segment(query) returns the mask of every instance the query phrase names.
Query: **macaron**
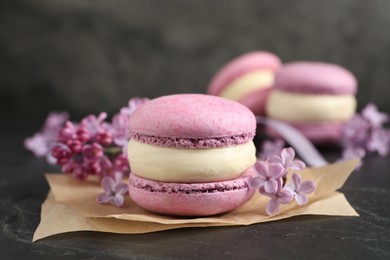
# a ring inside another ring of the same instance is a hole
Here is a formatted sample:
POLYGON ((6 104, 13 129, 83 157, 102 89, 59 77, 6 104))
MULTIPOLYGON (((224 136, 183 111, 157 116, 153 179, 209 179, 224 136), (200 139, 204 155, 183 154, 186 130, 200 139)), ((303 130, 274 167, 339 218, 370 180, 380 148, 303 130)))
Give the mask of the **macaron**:
POLYGON ((128 145, 128 156, 132 171, 129 178, 129 193, 133 201, 143 208, 161 214, 181 216, 208 216, 231 211, 248 201, 255 192, 248 184, 253 172, 253 166, 256 160, 256 151, 252 140, 256 130, 256 121, 252 112, 244 106, 234 101, 209 95, 195 94, 178 94, 156 98, 140 106, 132 115, 130 121, 130 131, 131 139, 128 145))
POLYGON ((268 117, 287 122, 298 129, 310 140, 315 143, 338 142, 340 138, 343 125, 352 118, 356 110, 356 103, 357 81, 354 75, 349 71, 339 65, 321 62, 298 61, 285 64, 276 74, 274 86, 268 98, 266 105, 266 113, 268 117))
POLYGON ((215 75, 209 84, 208 89, 209 94, 218 96, 237 101, 246 106, 256 115, 264 115, 265 107, 265 102, 270 91, 270 88, 273 84, 275 71, 279 69, 281 65, 280 59, 273 53, 262 51, 256 51, 244 54, 234 59, 221 68, 215 75))

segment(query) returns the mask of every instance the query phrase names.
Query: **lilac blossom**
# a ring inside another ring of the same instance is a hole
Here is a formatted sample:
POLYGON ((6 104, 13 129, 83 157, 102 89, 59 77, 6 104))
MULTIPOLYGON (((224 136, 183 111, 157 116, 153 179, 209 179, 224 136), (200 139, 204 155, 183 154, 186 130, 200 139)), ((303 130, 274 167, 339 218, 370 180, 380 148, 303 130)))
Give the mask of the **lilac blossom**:
POLYGON ((139 106, 148 101, 146 98, 134 98, 129 100, 128 105, 120 110, 118 114, 114 115, 111 123, 107 122, 107 113, 103 112, 97 115, 89 115, 82 119, 79 123, 67 121, 68 117, 67 113, 50 113, 41 131, 33 136, 25 140, 25 147, 30 150, 38 157, 47 156, 49 163, 60 165, 63 172, 69 174, 78 179, 82 180, 86 179, 89 175, 96 175, 102 179, 107 176, 113 176, 117 174, 129 173, 130 169, 129 163, 127 157, 127 144, 130 139, 129 124, 131 115, 139 106))
POLYGON ((269 202, 267 203, 266 207, 266 211, 268 215, 274 215, 278 213, 280 208, 281 203, 282 204, 286 204, 290 203, 293 199, 293 195, 287 190, 284 190, 282 187, 283 184, 282 179, 278 179, 277 183, 277 187, 276 191, 271 193, 266 191, 264 187, 260 187, 260 193, 267 196, 271 198, 269 202))
MULTIPOLYGON (((363 159, 364 158, 366 154, 366 150, 361 147, 357 147, 349 146, 351 147, 344 148, 342 152, 342 157, 336 161, 342 161, 354 159, 363 159)), ((360 160, 360 161, 356 167, 355 169, 358 170, 361 168, 363 163, 362 160, 360 160)))
POLYGON ((147 98, 133 98, 129 100, 128 105, 127 107, 123 107, 120 111, 120 114, 124 114, 129 116, 141 105, 145 103, 150 100, 147 98))
POLYGON ((57 137, 58 133, 63 126, 65 122, 68 118, 68 114, 65 112, 51 112, 46 119, 43 128, 39 132, 35 134, 31 137, 25 139, 24 144, 25 148, 33 152, 36 157, 48 157, 48 163, 53 163, 50 156, 50 152, 57 137))
POLYGON ((292 180, 293 184, 286 184, 288 172, 289 169, 296 170, 303 170, 306 166, 301 160, 294 160, 295 152, 293 148, 284 148, 277 154, 273 154, 265 161, 257 161, 254 166, 257 176, 252 178, 249 183, 251 188, 258 188, 260 193, 271 198, 266 207, 267 214, 274 215, 278 213, 281 204, 287 204, 295 198, 299 206, 305 205, 308 201, 306 195, 314 191, 315 190, 315 186, 314 182, 310 181, 301 182, 301 178, 297 173, 293 173, 292 180))
POLYGON ((116 180, 112 177, 106 176, 108 177, 104 177, 101 181, 101 185, 104 190, 104 192, 99 194, 97 198, 98 203, 105 203, 109 202, 115 206, 118 207, 122 206, 124 202, 124 195, 128 192, 128 188, 127 184, 123 183, 120 181, 116 180))
POLYGON ((266 162, 262 161, 257 161, 255 164, 255 169, 258 176, 254 178, 252 182, 251 181, 251 186, 257 186, 260 188, 264 188, 264 190, 268 193, 274 193, 276 192, 278 187, 277 184, 278 180, 283 176, 285 172, 284 168, 280 165, 278 164, 270 164, 266 162))
POLYGON ((277 139, 273 141, 269 140, 265 140, 262 144, 261 149, 261 151, 258 157, 260 158, 258 159, 264 160, 268 159, 271 155, 278 154, 280 154, 282 150, 285 146, 285 142, 281 139, 277 139))
POLYGON ((367 150, 371 152, 378 152, 378 154, 382 156, 386 156, 387 155, 389 151, 390 137, 390 131, 386 129, 380 128, 376 129, 373 129, 370 137, 367 141, 367 150))
POLYGON ((80 123, 81 128, 86 131, 90 133, 92 135, 96 135, 96 134, 108 131, 109 127, 108 123, 104 121, 107 117, 107 113, 103 112, 101 112, 97 117, 94 115, 89 115, 82 119, 80 123))
POLYGON ((382 127, 383 124, 389 121, 389 115, 385 113, 379 112, 377 108, 373 103, 370 103, 366 105, 366 106, 362 111, 362 116, 369 122, 371 126, 376 127, 382 127))
POLYGON ((281 151, 280 155, 274 155, 269 158, 269 162, 282 165, 286 170, 290 169, 295 170, 302 170, 305 168, 305 164, 303 161, 299 160, 294 160, 295 154, 295 152, 293 148, 289 147, 290 148, 285 148, 281 151))
POLYGON ((343 151, 342 160, 356 158, 364 158, 364 156, 370 152, 376 152, 383 157, 389 153, 390 141, 390 131, 382 126, 389 121, 389 116, 385 113, 379 112, 377 108, 374 104, 370 103, 362 110, 361 114, 357 114, 348 122, 344 126, 342 132, 342 141, 343 151))
POLYGON ((312 193, 316 188, 315 182, 309 181, 302 182, 301 176, 296 173, 293 173, 292 178, 292 183, 285 186, 284 189, 290 192, 294 197, 298 205, 302 206, 307 204, 308 200, 307 196, 305 195, 312 193))
POLYGON ((112 135, 113 139, 113 143, 119 146, 123 147, 123 153, 126 154, 127 152, 127 144, 130 139, 129 125, 130 121, 131 114, 141 105, 150 100, 146 98, 133 98, 129 100, 127 107, 123 107, 118 114, 114 115, 111 126, 112 135))
POLYGON ((366 141, 369 137, 370 125, 369 121, 368 121, 358 114, 357 114, 353 116, 351 120, 344 125, 342 133, 342 143, 344 147, 355 147, 364 146, 366 141))

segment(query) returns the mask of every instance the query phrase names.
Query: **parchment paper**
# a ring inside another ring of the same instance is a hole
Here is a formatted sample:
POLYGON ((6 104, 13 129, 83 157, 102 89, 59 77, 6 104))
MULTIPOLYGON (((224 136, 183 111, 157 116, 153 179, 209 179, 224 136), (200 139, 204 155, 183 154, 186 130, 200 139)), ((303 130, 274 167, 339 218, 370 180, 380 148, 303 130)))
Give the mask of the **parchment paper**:
POLYGON ((128 234, 145 233, 178 228, 193 227, 247 225, 282 219, 300 215, 323 215, 346 216, 358 216, 358 213, 350 205, 343 194, 337 191, 344 183, 359 162, 357 159, 324 166, 320 168, 308 168, 300 173, 303 180, 313 180, 317 186, 316 192, 309 197, 309 203, 301 208, 294 202, 287 205, 282 205, 279 215, 268 216, 265 211, 265 206, 269 199, 257 193, 252 199, 242 206, 231 212, 210 217, 190 218, 184 218, 160 215, 150 212, 139 207, 127 195, 123 207, 117 208, 109 204, 98 204, 95 197, 103 191, 96 178, 81 182, 63 174, 46 174, 51 190, 42 206, 41 221, 34 234, 33 241, 61 233, 79 231, 95 231, 128 234))

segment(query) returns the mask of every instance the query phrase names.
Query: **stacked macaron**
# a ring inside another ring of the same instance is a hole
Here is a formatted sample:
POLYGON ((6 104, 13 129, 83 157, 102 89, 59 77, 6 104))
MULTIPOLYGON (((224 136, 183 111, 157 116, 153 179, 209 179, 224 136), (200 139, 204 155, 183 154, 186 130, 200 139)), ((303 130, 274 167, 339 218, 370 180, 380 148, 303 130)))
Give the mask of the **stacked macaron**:
POLYGON ((213 96, 197 94, 179 94, 157 98, 142 105, 132 114, 130 125, 131 140, 128 145, 128 156, 132 170, 129 180, 129 192, 132 199, 139 205, 148 210, 163 214, 185 216, 200 216, 211 215, 226 212, 236 208, 249 200, 254 192, 248 185, 252 171, 252 167, 256 160, 255 149, 252 139, 255 135, 256 123, 253 113, 244 106, 236 102, 213 96))
POLYGON ((256 52, 251 52, 238 57, 229 62, 218 71, 211 81, 208 88, 208 93, 237 101, 248 107, 254 113, 257 115, 263 115, 264 113, 265 101, 272 85, 274 81, 274 75, 281 65, 280 59, 275 55, 269 52, 258 51, 256 52))
POLYGON ((271 93, 268 98, 266 106, 266 113, 268 117, 288 122, 299 130, 304 134, 312 141, 316 143, 334 142, 339 140, 343 124, 352 118, 355 112, 356 106, 356 101, 355 96, 357 88, 357 81, 353 74, 344 68, 340 66, 333 64, 318 62, 294 62, 285 64, 276 74, 274 86, 271 93))

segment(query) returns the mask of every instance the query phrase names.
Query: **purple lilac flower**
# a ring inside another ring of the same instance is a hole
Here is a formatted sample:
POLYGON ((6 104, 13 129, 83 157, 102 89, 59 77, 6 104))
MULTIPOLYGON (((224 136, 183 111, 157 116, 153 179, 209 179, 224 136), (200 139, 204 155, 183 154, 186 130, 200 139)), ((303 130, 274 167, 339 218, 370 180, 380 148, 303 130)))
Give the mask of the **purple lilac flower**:
MULTIPOLYGON (((51 112, 46 119, 43 128, 39 132, 35 134, 31 137, 25 139, 24 144, 25 148, 33 152, 35 156, 40 157, 46 157, 50 155, 50 151, 56 139, 58 133, 63 126, 65 122, 68 118, 68 114, 64 112, 51 112)), ((49 156, 48 161, 50 164, 52 161, 49 156)))
POLYGON ((147 98, 133 98, 129 100, 128 105, 127 107, 123 107, 120 111, 120 114, 125 114, 129 116, 141 105, 150 100, 147 98))
POLYGON ((128 188, 127 184, 121 182, 116 180, 115 181, 113 177, 104 177, 101 181, 101 185, 104 190, 104 192, 99 194, 97 198, 98 203, 105 203, 109 202, 115 206, 118 207, 122 206, 124 202, 124 195, 128 192, 128 188))
POLYGON ((269 202, 267 203, 266 207, 266 211, 268 215, 274 215, 278 213, 280 208, 281 203, 282 204, 286 204, 290 203, 293 199, 293 195, 287 190, 282 189, 283 182, 281 178, 280 177, 277 181, 277 188, 276 192, 272 193, 267 192, 264 187, 260 187, 260 193, 267 196, 271 198, 269 202))
POLYGON ((366 105, 366 106, 362 111, 362 117, 366 119, 370 124, 371 126, 375 128, 378 127, 382 127, 383 124, 389 121, 389 115, 385 113, 379 112, 377 108, 373 103, 370 103, 366 105))
POLYGON ((348 148, 353 147, 355 147, 364 146, 366 141, 369 137, 370 125, 370 123, 360 115, 356 114, 357 115, 354 115, 350 121, 346 123, 343 129, 342 134, 342 142, 343 146, 348 148))
MULTIPOLYGON (((364 158, 366 154, 366 150, 360 147, 356 147, 350 146, 352 147, 344 148, 342 152, 342 157, 336 161, 343 161, 353 159, 360 159, 364 158)), ((362 164, 362 160, 360 160, 359 164, 357 165, 355 169, 358 170, 360 169, 363 163, 362 164)))
POLYGON ((291 184, 287 184, 284 188, 285 190, 290 192, 294 197, 298 205, 302 206, 307 204, 308 200, 307 196, 305 195, 312 193, 316 188, 315 182, 309 181, 302 182, 301 177, 301 176, 296 173, 293 173, 292 178, 292 182, 291 184))
POLYGON ((279 213, 280 204, 287 204, 295 198, 298 204, 302 206, 306 204, 308 200, 306 195, 312 192, 316 189, 314 182, 310 181, 301 182, 301 178, 297 173, 293 173, 292 180, 292 184, 286 184, 288 169, 297 170, 303 170, 306 166, 301 160, 294 160, 295 152, 293 148, 284 148, 277 154, 273 154, 265 161, 257 161, 254 166, 257 176, 251 179, 249 183, 251 188, 258 188, 260 193, 271 198, 266 207, 267 214, 272 215, 279 213))
POLYGON ((141 105, 150 100, 146 98, 133 98, 128 101, 128 106, 121 109, 119 113, 114 116, 112 120, 111 129, 113 139, 113 143, 123 148, 123 153, 126 154, 127 152, 127 144, 130 139, 129 125, 130 121, 131 114, 141 105))
POLYGON ((278 187, 277 184, 278 180, 284 175, 285 171, 285 170, 281 165, 277 164, 270 164, 267 162, 261 161, 257 161, 255 164, 255 169, 258 175, 258 176, 252 179, 251 184, 252 187, 256 186, 260 188, 264 188, 264 190, 268 193, 274 193, 276 192, 278 187))
POLYGON ((81 180, 86 178, 90 175, 97 175, 102 179, 107 176, 113 176, 119 173, 127 173, 131 170, 128 162, 126 149, 130 136, 128 129, 131 115, 137 107, 149 100, 148 99, 134 98, 129 101, 128 107, 121 108, 119 113, 114 116, 111 124, 105 121, 108 116, 104 111, 97 116, 93 115, 89 115, 81 120, 82 121, 78 124, 67 121, 64 126, 59 132, 56 145, 52 150, 52 154, 57 164, 61 165, 63 172, 68 173, 81 180))
POLYGON ((363 158, 369 152, 378 152, 379 155, 384 156, 388 154, 390 145, 390 131, 383 126, 383 124, 389 121, 389 116, 385 113, 379 112, 377 108, 374 104, 370 103, 363 109, 361 114, 357 114, 348 122, 345 125, 342 132, 342 141, 343 151, 342 160, 354 158, 363 158))
POLYGON ((367 150, 371 152, 378 152, 378 154, 382 156, 386 156, 387 155, 389 151, 390 139, 390 131, 386 129, 380 128, 376 129, 373 129, 370 137, 367 141, 367 150))
POLYGON ((277 139, 273 141, 269 140, 265 140, 262 144, 261 149, 261 151, 258 157, 262 160, 266 160, 273 155, 278 154, 280 154, 282 150, 285 146, 285 142, 281 139, 277 139))
POLYGON ((109 128, 109 124, 108 123, 104 121, 107 117, 107 113, 103 112, 101 112, 97 117, 94 115, 89 115, 82 119, 80 123, 80 125, 82 129, 87 131, 88 132, 92 135, 94 135, 98 133, 106 132, 109 128))
POLYGON ((295 154, 295 152, 293 148, 289 147, 290 148, 285 148, 281 151, 280 155, 274 155, 270 157, 269 162, 282 165, 286 170, 290 169, 295 170, 302 170, 305 168, 305 164, 303 161, 299 160, 294 160, 295 154))

